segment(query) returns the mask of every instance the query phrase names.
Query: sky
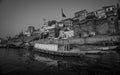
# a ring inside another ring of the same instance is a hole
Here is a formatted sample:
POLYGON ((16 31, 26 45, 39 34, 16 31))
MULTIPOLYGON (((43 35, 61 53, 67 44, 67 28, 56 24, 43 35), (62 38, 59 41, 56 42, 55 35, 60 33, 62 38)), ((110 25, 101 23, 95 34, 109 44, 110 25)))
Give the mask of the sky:
POLYGON ((102 6, 113 5, 114 5, 119 1, 117 0, 0 0, 0 37, 13 36, 23 31, 23 32, 26 31, 28 26, 35 26, 36 29, 40 28, 43 24, 43 19, 50 20, 55 20, 60 21, 62 18, 61 9, 62 7, 63 11, 67 18, 71 18, 74 17, 74 13, 81 10, 85 9, 89 11, 94 11, 98 9, 101 9, 102 6))

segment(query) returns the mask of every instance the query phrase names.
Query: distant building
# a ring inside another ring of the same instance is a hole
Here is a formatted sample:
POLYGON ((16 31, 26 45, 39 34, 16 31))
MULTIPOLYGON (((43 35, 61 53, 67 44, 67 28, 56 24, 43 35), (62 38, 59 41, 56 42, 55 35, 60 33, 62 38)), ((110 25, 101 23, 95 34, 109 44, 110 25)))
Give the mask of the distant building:
POLYGON ((88 11, 86 10, 82 10, 80 11, 79 11, 74 14, 76 18, 77 17, 82 16, 87 16, 88 11))
POLYGON ((35 29, 34 26, 28 26, 28 30, 27 31, 31 33, 34 32, 35 29))
POLYGON ((109 33, 114 34, 119 32, 119 26, 117 21, 117 17, 114 15, 112 15, 107 18, 107 19, 109 26, 109 33))
POLYGON ((95 15, 98 19, 105 18, 106 18, 106 14, 104 9, 101 9, 94 11, 95 15))
POLYGON ((50 20, 52 21, 48 21, 48 26, 51 26, 57 23, 57 21, 55 20, 50 20))
POLYGON ((31 36, 31 33, 27 31, 26 30, 23 34, 26 36, 31 36))
POLYGON ((55 24, 51 24, 53 25, 43 25, 45 26, 41 27, 40 32, 43 34, 49 34, 49 37, 54 37, 55 35, 55 24))
POLYGON ((96 16, 94 12, 89 12, 87 15, 86 19, 96 19, 96 16))
POLYGON ((79 21, 86 19, 88 12, 87 10, 81 10, 83 11, 79 11, 74 14, 77 19, 78 17, 79 21))
MULTIPOLYGON (((79 32, 78 33, 80 37, 84 37, 92 35, 95 35, 96 33, 96 28, 95 21, 93 20, 88 20, 84 22, 79 24, 79 29, 78 30, 79 32)), ((75 29, 76 33, 77 31, 76 30, 78 29, 75 29)))
POLYGON ((67 19, 62 20, 62 22, 65 27, 69 27, 73 25, 72 22, 73 24, 73 20, 71 18, 67 18, 67 19))
POLYGON ((59 37, 64 38, 62 39, 67 39, 74 36, 74 31, 73 30, 65 31, 61 30, 60 33, 59 37))
POLYGON ((32 36, 36 35, 40 35, 41 33, 40 29, 35 29, 33 33, 31 34, 32 36))
POLYGON ((54 38, 55 36, 55 29, 49 29, 49 38, 54 38))
POLYGON ((40 29, 35 29, 35 27, 33 26, 28 26, 27 32, 26 30, 23 34, 26 36, 30 36, 40 34, 41 30, 40 32, 40 29))
POLYGON ((116 15, 116 12, 113 10, 115 10, 115 6, 111 5, 113 6, 104 6, 103 9, 105 10, 106 16, 109 16, 116 15))
POLYGON ((97 23, 96 27, 96 31, 98 35, 103 35, 101 34, 106 35, 107 35, 110 29, 109 30, 109 25, 106 19, 101 19, 103 20, 99 20, 95 23, 97 23))

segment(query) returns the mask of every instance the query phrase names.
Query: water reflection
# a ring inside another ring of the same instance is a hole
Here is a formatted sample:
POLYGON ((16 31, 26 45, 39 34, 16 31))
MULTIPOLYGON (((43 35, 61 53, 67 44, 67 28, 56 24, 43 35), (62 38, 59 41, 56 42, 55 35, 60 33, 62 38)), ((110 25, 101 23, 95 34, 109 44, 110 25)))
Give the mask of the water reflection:
POLYGON ((64 58, 56 58, 58 59, 51 57, 48 58, 50 59, 48 59, 47 55, 43 60, 41 59, 44 58, 40 56, 42 55, 37 55, 37 53, 35 58, 40 58, 35 60, 42 61, 47 60, 48 60, 48 61, 45 62, 50 66, 52 66, 52 70, 49 68, 48 68, 44 71, 51 71, 49 70, 56 72, 56 71, 60 72, 62 71, 67 72, 71 72, 75 73, 74 72, 78 74, 82 74, 83 75, 83 74, 87 75, 93 73, 91 74, 95 74, 99 75, 98 74, 102 75, 104 74, 111 75, 115 74, 116 75, 119 71, 120 67, 119 60, 120 62, 119 58, 119 54, 115 53, 117 52, 113 52, 109 53, 100 55, 89 55, 83 58, 84 59, 79 59, 73 58, 75 59, 67 58, 68 59, 64 58), (54 59, 51 59, 49 58, 53 58, 54 59), (47 62, 49 61, 50 61, 51 62, 47 62))
POLYGON ((0 49, 0 70, 2 74, 17 74, 21 75, 26 74, 50 74, 48 75, 61 74, 78 75, 87 75, 91 74, 94 75, 117 75, 119 73, 120 65, 120 57, 119 53, 115 52, 105 53, 107 54, 93 55, 88 55, 84 57, 79 58, 71 57, 55 57, 57 56, 48 55, 41 53, 36 52, 32 50, 20 49, 0 49))

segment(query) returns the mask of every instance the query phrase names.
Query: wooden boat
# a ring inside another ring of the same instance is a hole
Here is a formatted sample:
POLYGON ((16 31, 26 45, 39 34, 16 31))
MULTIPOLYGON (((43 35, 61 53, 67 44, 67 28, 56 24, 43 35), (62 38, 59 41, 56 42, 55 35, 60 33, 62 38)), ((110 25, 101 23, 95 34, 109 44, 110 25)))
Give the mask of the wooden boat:
POLYGON ((111 46, 102 46, 88 45, 77 45, 76 47, 72 48, 71 49, 72 46, 68 44, 61 45, 57 44, 51 44, 45 43, 47 44, 37 43, 37 41, 34 45, 34 50, 40 52, 53 55, 57 56, 61 56, 74 57, 80 57, 86 54, 96 54, 110 52, 107 50, 111 50, 116 48, 119 47, 115 45, 111 46))

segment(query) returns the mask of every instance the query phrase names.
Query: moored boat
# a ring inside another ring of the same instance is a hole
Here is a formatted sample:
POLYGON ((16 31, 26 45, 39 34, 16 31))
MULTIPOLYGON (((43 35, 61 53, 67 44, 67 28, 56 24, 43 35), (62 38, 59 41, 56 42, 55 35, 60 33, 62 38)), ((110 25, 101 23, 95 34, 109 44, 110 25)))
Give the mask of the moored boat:
POLYGON ((62 44, 57 44, 43 43, 45 44, 38 42, 40 43, 36 42, 35 42, 34 46, 34 50, 40 52, 53 55, 62 56, 71 56, 69 57, 73 56, 77 57, 75 56, 79 57, 82 56, 86 54, 94 54, 105 53, 109 52, 109 51, 117 48, 118 46, 117 45, 105 46, 90 45, 84 45, 86 44, 82 45, 78 44, 77 45, 73 44, 67 44, 69 43, 65 44, 61 45, 62 44))

